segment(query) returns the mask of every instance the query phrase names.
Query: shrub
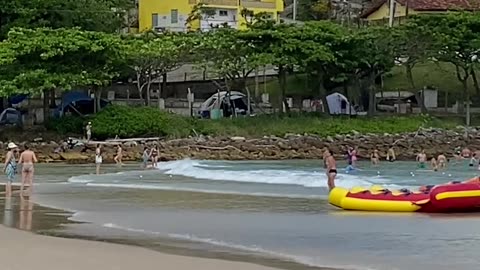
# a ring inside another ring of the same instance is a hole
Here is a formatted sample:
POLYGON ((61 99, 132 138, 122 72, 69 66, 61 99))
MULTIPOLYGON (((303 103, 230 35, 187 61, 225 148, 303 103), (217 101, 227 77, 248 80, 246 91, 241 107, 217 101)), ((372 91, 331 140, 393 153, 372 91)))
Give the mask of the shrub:
POLYGON ((45 127, 49 130, 57 132, 57 133, 62 135, 69 134, 83 134, 84 123, 88 120, 86 119, 81 117, 75 116, 62 116, 64 117, 57 118, 53 118, 48 121, 45 127))
POLYGON ((184 137, 190 135, 195 120, 188 118, 161 111, 155 108, 147 107, 133 107, 112 105, 107 107, 92 118, 93 136, 98 139, 105 139, 117 136, 124 138, 157 136, 178 137, 184 137))

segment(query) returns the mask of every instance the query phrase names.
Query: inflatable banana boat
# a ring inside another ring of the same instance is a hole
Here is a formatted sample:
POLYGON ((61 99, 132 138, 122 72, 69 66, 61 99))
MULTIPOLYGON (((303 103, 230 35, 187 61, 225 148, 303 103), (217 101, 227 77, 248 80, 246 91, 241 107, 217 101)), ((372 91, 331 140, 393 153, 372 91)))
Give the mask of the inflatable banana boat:
POLYGON ((372 211, 397 212, 426 212, 431 213, 454 212, 465 212, 480 211, 480 178, 477 177, 464 182, 452 182, 440 185, 430 186, 425 186, 416 191, 411 191, 406 189, 396 190, 389 190, 379 186, 373 186, 368 189, 356 187, 349 190, 344 188, 338 187, 333 188, 329 195, 329 203, 345 210, 372 211))

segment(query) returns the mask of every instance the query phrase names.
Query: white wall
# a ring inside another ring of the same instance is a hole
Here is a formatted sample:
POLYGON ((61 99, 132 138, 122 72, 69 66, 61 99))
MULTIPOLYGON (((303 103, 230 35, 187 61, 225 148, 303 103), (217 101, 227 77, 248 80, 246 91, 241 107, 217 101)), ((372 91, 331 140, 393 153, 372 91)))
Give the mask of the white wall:
POLYGON ((231 27, 233 28, 237 28, 238 18, 237 10, 235 9, 215 9, 215 15, 212 16, 207 18, 202 19, 201 24, 201 28, 204 29, 210 29, 212 24, 213 25, 220 25, 226 23, 231 27), (224 16, 219 15, 221 12, 224 16))
POLYGON ((172 15, 170 11, 168 14, 158 14, 158 20, 156 23, 152 17, 152 24, 154 28, 164 28, 173 31, 182 31, 182 32, 186 30, 186 19, 188 18, 188 14, 184 14, 178 13, 178 20, 176 23, 172 23, 172 15))

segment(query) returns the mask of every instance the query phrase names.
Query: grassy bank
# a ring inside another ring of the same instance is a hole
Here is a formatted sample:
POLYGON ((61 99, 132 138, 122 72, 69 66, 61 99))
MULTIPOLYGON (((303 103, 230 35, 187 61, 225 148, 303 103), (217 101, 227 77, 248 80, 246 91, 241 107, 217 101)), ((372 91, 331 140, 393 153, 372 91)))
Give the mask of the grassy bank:
POLYGON ((91 119, 76 119, 64 118, 51 123, 50 128, 60 133, 74 133, 81 134, 83 125, 87 121, 92 121, 94 138, 101 139, 113 138, 117 135, 122 138, 136 137, 157 136, 176 138, 199 134, 217 136, 235 136, 258 137, 269 135, 283 136, 288 133, 303 134, 314 134, 325 137, 340 134, 350 134, 353 130, 362 133, 374 133, 378 134, 410 132, 415 131, 420 127, 430 127, 453 128, 458 122, 441 120, 435 118, 420 116, 361 118, 333 117, 326 117, 318 115, 293 115, 289 117, 276 115, 267 115, 255 117, 245 117, 233 119, 207 120, 194 119, 159 111, 154 108, 140 107, 136 108, 121 106, 110 106, 91 119))

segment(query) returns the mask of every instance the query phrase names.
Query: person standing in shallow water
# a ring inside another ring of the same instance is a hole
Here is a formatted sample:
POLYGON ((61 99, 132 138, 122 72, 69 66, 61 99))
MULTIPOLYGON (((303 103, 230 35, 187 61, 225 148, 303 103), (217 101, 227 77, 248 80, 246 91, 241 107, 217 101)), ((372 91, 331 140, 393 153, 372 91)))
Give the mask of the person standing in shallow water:
POLYGON ((12 193, 12 186, 11 188, 12 183, 15 179, 17 168, 16 158, 15 156, 18 150, 18 149, 17 145, 12 142, 10 142, 7 147, 8 151, 5 158, 4 168, 3 170, 7 177, 6 188, 6 197, 11 197, 12 193))
POLYGON ((99 144, 98 143, 95 151, 95 155, 96 173, 97 175, 100 174, 100 168, 103 161, 103 159, 101 149, 101 145, 99 144))
POLYGON ((335 186, 335 178, 337 174, 336 161, 331 150, 328 150, 328 154, 326 158, 326 164, 327 170, 326 168, 327 180, 328 178, 327 182, 330 192, 335 186))
POLYGON ((23 165, 22 166, 22 180, 21 184, 20 195, 23 196, 24 188, 25 187, 27 187, 28 193, 27 191, 27 196, 31 196, 33 188, 34 168, 34 163, 38 162, 37 158, 34 152, 33 151, 29 149, 28 145, 24 145, 24 149, 25 149, 20 156, 18 163, 23 165))
POLYGON ((114 161, 115 161, 117 165, 123 165, 122 159, 123 157, 123 150, 120 144, 119 146, 118 144, 117 149, 117 153, 115 157, 114 156, 114 161))

